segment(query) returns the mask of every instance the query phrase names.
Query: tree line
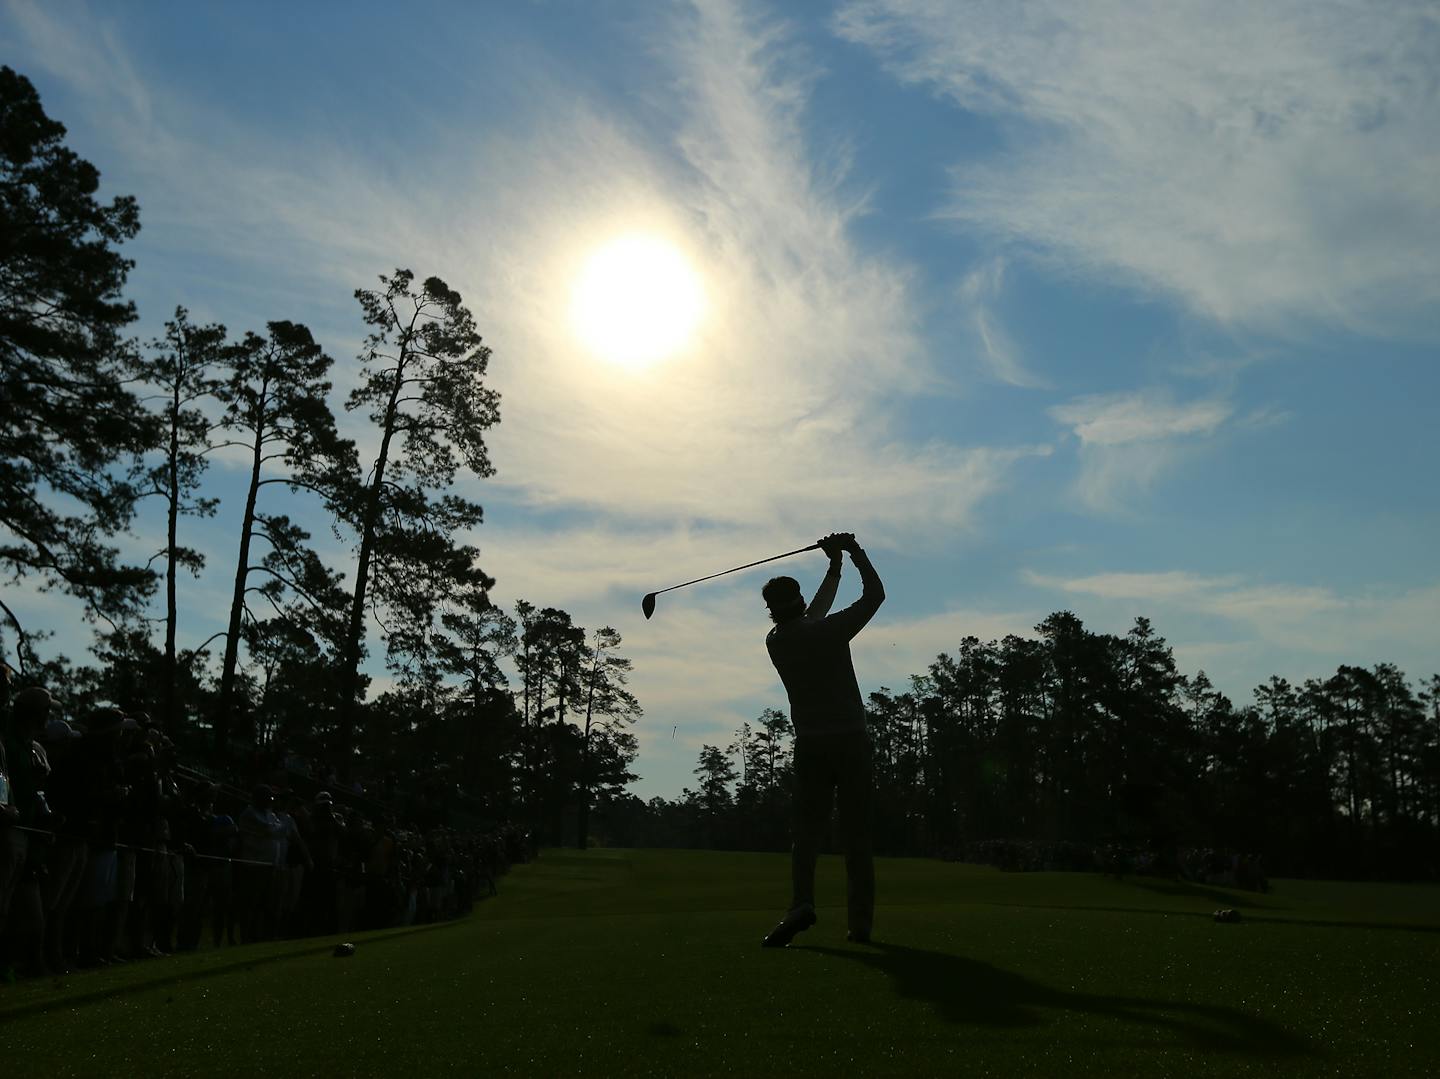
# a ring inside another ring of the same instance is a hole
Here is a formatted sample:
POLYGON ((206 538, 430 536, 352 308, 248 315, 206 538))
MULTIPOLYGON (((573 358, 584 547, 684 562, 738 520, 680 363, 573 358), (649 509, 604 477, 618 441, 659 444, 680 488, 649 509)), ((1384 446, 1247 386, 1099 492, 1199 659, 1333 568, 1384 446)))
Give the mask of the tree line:
POLYGON ((525 813, 558 841, 566 814, 583 840, 590 791, 611 791, 630 779, 638 703, 624 686, 629 666, 612 627, 589 633, 561 609, 518 602, 511 613, 494 606, 477 547, 464 539, 483 521, 482 507, 455 490, 458 478, 493 475, 485 434, 500 419, 498 394, 485 380, 491 355, 460 295, 441 280, 398 269, 354 293, 367 333, 340 409, 369 425, 362 444, 342 434, 331 379, 334 362, 303 323, 283 319, 235 335, 220 323, 197 323, 181 305, 152 341, 126 336, 139 314, 123 293, 133 263, 118 250, 140 230, 139 208, 133 196, 99 201, 99 171, 64 145, 65 126, 47 116, 29 79, 0 67, 0 539, 0 565, 9 585, 73 596, 95 628, 94 665, 75 666, 63 655, 42 655, 42 639, 0 598, 0 652, 25 681, 44 684, 77 712, 103 701, 146 712, 170 735, 219 760, 272 744, 335 763, 345 779, 362 759, 369 774, 451 767, 492 813, 525 813), (187 521, 219 512, 206 475, 220 452, 241 465, 244 478, 229 597, 205 640, 180 622, 178 596, 207 563, 207 554, 186 542, 187 521), (368 701, 367 638, 377 629, 395 686, 368 701), (329 557, 293 515, 307 501, 349 553, 329 557), (156 533, 164 537, 141 565, 121 555, 120 540, 140 522, 156 533))
MULTIPOLYGON (((1162 851, 1192 846, 1261 855, 1269 872, 1292 875, 1433 878, 1440 870, 1440 674, 1414 685, 1395 665, 1340 666, 1333 675, 1293 684, 1275 676, 1256 688, 1252 705, 1237 706, 1201 673, 1180 673, 1170 646, 1143 616, 1123 635, 1096 633, 1062 610, 1036 626, 1034 638, 1015 635, 987 642, 968 636, 954 654, 942 654, 901 693, 884 687, 868 696, 868 718, 874 749, 876 840, 884 854, 964 854, 986 840, 1126 846, 1162 851)), ((781 850, 788 844, 785 816, 790 776, 790 727, 783 713, 768 709, 726 746, 704 745, 695 768, 698 783, 675 800, 622 798, 610 809, 618 842, 781 850)))

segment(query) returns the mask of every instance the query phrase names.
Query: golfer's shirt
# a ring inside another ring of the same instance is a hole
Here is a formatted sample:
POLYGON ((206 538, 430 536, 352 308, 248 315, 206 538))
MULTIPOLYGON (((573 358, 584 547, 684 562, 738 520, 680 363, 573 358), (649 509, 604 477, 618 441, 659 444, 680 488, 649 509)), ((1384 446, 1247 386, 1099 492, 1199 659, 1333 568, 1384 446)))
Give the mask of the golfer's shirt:
POLYGON ((850 640, 867 624, 885 598, 883 585, 863 551, 851 556, 864 584, 861 598, 847 608, 819 619, 807 615, 772 627, 766 638, 767 651, 787 691, 792 721, 797 738, 864 732, 866 725, 864 704, 855 674, 849 647, 850 640))

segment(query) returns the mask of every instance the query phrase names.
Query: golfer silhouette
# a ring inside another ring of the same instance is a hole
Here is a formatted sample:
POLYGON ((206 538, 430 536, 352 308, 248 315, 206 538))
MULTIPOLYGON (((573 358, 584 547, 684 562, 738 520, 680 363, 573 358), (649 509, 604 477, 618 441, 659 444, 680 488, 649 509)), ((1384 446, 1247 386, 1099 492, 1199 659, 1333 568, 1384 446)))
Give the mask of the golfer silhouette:
POLYGON ((886 597, 879 577, 852 533, 833 533, 817 542, 830 559, 829 568, 807 607, 798 582, 788 575, 770 579, 761 591, 775 624, 766 637, 767 651, 786 689, 795 736, 794 763, 795 788, 792 857, 792 899, 789 911, 762 941, 764 947, 787 947, 796 934, 816 923, 814 888, 816 862, 834 803, 838 800, 847 879, 848 940, 869 943, 873 923, 875 890, 871 830, 872 794, 872 760, 864 706, 853 667, 848 643, 866 625, 886 597), (829 614, 840 579, 844 553, 848 553, 864 585, 860 599, 840 612, 829 614))

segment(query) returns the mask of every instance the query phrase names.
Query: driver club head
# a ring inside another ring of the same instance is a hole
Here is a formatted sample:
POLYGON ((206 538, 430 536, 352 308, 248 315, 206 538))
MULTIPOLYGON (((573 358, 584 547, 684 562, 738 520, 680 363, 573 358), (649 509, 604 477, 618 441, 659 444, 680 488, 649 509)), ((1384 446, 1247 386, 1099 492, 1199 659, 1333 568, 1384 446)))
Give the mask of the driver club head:
POLYGON ((656 600, 656 593, 649 593, 644 596, 642 600, 642 610, 646 619, 650 619, 654 612, 656 600))

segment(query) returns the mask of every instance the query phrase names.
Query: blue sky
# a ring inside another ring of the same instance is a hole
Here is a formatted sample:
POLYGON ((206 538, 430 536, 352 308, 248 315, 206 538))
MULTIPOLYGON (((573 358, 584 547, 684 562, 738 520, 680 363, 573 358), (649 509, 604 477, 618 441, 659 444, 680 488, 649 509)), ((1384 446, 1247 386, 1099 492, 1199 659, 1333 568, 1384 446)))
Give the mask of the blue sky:
MULTIPOLYGON (((763 652, 762 570, 664 597, 651 623, 638 610, 642 593, 807 542, 832 528, 857 532, 886 580, 890 599, 855 648, 863 687, 898 686, 964 637, 1023 633, 1056 608, 1112 633, 1150 615, 1188 673, 1202 668, 1240 703, 1271 672, 1300 680, 1346 663, 1396 662, 1414 677, 1440 670, 1437 463, 1440 423, 1440 17, 1429 3, 979 3, 884 0, 831 4, 613 2, 487 5, 9 3, 0 8, 0 56, 33 80, 75 149, 102 169, 105 193, 134 193, 143 211, 130 287, 149 337, 178 303, 239 333, 280 317, 306 322, 336 360, 336 385, 353 382, 362 327, 351 293, 397 265, 446 278, 476 314, 504 400, 491 445, 498 476, 466 487, 487 509, 477 540, 502 604, 521 596, 621 630, 643 706, 639 793, 673 795, 690 780, 696 752, 784 697, 763 652), (631 231, 661 235, 685 253, 704 283, 708 312, 688 348, 643 372, 622 371, 590 356, 566 323, 569 287, 589 251, 631 231)), ((220 628, 241 477, 223 460, 209 474, 223 509, 189 535, 211 566, 184 594, 180 642, 195 645, 220 628)), ((88 638, 65 600, 16 592, 12 605, 75 656, 88 638)), ((153 550, 161 522, 140 519, 130 549, 153 550)), ((327 536, 312 505, 284 508, 327 536)), ((824 560, 789 564, 808 587, 824 560)))

